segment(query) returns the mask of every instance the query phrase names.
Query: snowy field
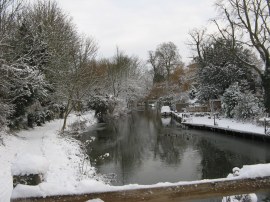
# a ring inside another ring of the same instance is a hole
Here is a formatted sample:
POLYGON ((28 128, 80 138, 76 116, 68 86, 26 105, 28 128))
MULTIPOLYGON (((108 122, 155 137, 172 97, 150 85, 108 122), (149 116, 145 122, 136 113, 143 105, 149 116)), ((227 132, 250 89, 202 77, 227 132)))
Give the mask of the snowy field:
MULTIPOLYGON (((245 122, 241 122, 236 120, 230 119, 225 118, 215 119, 215 121, 217 125, 214 125, 214 120, 212 116, 210 120, 208 117, 209 116, 199 117, 192 116, 192 117, 185 118, 185 123, 188 123, 196 125, 202 125, 214 127, 223 129, 227 129, 237 131, 255 133, 261 135, 265 135, 263 126, 259 126, 253 123, 245 122)), ((182 117, 182 114, 178 113, 180 114, 176 114, 180 117, 182 117)))
MULTIPOLYGON (((44 197, 54 195, 81 194, 86 193, 122 190, 161 187, 208 182, 212 180, 192 181, 193 182, 164 183, 160 183, 152 185, 139 185, 111 186, 95 178, 95 170, 85 158, 79 142, 71 138, 64 137, 58 134, 64 120, 56 120, 34 129, 21 131, 15 135, 3 135, 3 139, 4 145, 0 145, 0 202, 9 202, 10 198, 32 197, 39 196, 44 197), (38 185, 34 186, 22 185, 17 185, 13 190, 12 178, 12 174, 19 174, 40 173, 44 173, 44 181, 38 185), (87 174, 83 173, 87 170, 87 174)), ((260 165, 245 166, 241 169, 237 169, 237 175, 229 175, 228 178, 252 178, 257 177, 270 176, 270 164, 262 164, 260 165)), ((95 124, 94 113, 90 113, 80 117, 80 119, 87 120, 88 126, 95 124)), ((69 116, 69 125, 79 119, 76 115, 69 116)), ((218 180, 227 180, 225 178, 218 180)))

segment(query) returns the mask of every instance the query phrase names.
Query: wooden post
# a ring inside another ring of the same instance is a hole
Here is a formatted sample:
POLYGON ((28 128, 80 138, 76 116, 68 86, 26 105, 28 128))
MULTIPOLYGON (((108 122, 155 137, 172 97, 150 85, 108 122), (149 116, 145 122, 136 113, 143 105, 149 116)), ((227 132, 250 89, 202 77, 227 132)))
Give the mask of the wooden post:
POLYGON ((265 134, 266 136, 267 131, 267 127, 266 118, 264 118, 264 124, 265 134))

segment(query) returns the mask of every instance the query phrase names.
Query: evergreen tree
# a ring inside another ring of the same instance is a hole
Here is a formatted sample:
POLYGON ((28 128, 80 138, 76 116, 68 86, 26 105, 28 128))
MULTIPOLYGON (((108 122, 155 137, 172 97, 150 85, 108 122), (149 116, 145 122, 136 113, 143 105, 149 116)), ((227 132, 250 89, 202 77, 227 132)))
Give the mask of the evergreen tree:
MULTIPOLYGON (((254 86, 256 82, 256 75, 239 60, 231 51, 229 47, 231 42, 222 39, 212 40, 209 44, 206 44, 202 52, 200 57, 195 58, 199 66, 197 73, 198 85, 198 98, 203 101, 206 100, 219 98, 230 85, 237 81, 242 80, 247 80, 251 90, 255 90, 254 86)), ((247 61, 254 58, 251 52, 244 48, 240 46, 234 51, 237 51, 238 56, 245 57, 247 61)))

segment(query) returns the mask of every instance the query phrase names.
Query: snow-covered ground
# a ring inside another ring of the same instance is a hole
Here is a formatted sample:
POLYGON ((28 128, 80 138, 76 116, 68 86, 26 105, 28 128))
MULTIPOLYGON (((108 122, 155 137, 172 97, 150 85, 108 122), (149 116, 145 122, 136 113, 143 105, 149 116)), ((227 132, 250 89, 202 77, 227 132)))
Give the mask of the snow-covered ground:
MULTIPOLYGON (((192 117, 185 118, 185 123, 188 123, 196 125, 202 125, 226 129, 229 130, 240 131, 254 133, 262 135, 266 134, 265 133, 264 128, 263 126, 259 126, 253 123, 246 122, 242 122, 232 119, 223 118, 217 119, 216 117, 215 121, 217 125, 214 125, 214 120, 212 116, 209 120, 208 116, 201 117, 191 116, 192 117)), ((182 117, 182 114, 178 113, 180 114, 176 114, 180 117, 182 117)))
MULTIPOLYGON (((64 137, 58 134, 62 124, 62 120, 55 120, 41 127, 37 127, 34 129, 22 131, 15 135, 3 135, 4 145, 0 145, 0 202, 8 202, 10 197, 15 198, 40 196, 43 197, 55 195, 78 194, 109 191, 161 187, 208 182, 213 180, 205 180, 188 182, 168 183, 159 183, 152 185, 139 185, 135 184, 122 186, 111 186, 95 178, 95 169, 91 166, 89 161, 85 161, 84 155, 79 142, 71 138, 64 137), (22 185, 17 185, 13 190, 12 179, 12 174, 22 173, 27 175, 30 171, 35 173, 44 172, 44 181, 38 185, 34 186, 22 185)), ((237 175, 230 175, 229 178, 253 178, 257 177, 270 176, 270 164, 262 164, 260 165, 245 166, 241 169, 237 169, 237 175)), ((80 117, 88 120, 88 126, 95 122, 93 112, 80 117)), ((78 117, 73 114, 68 119, 70 124, 76 121, 78 117)), ((99 198, 95 201, 102 201, 99 198)), ((227 178, 217 180, 227 180, 227 178)))
MULTIPOLYGON (((80 143, 71 138, 58 135, 64 120, 58 119, 45 124, 44 126, 22 131, 14 135, 8 134, 2 134, 3 141, 4 145, 0 145, 0 201, 5 202, 10 201, 10 197, 20 197, 24 195, 33 196, 43 196, 62 193, 73 193, 75 187, 81 179, 86 178, 83 174, 82 167, 87 168, 89 179, 95 172, 94 168, 90 166, 90 162, 84 160, 84 156, 80 147, 80 143), (29 174, 44 173, 44 182, 37 186, 27 186, 19 185, 13 191, 12 174, 29 174)), ((73 114, 68 117, 68 126, 79 119, 83 120, 87 120, 87 125, 89 126, 95 123, 94 112, 91 112, 87 114, 79 117, 73 114)))

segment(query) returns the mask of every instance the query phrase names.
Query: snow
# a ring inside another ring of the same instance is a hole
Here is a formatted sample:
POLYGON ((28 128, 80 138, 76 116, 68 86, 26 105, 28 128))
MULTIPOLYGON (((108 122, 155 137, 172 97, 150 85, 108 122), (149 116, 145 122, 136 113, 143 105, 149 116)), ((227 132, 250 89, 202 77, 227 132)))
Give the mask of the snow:
MULTIPOLYGON (((59 132, 63 123, 63 119, 59 119, 50 122, 41 127, 37 127, 33 129, 25 130, 13 135, 9 134, 2 134, 3 141, 3 145, 0 144, 0 202, 5 202, 10 201, 10 197, 14 198, 32 196, 42 196, 62 194, 73 193, 78 182, 82 179, 92 179, 95 173, 95 169, 91 165, 89 161, 85 161, 83 153, 80 146, 80 142, 69 137, 59 135, 59 132), (43 173, 44 182, 36 186, 18 185, 13 191, 12 174, 29 174, 32 173, 43 173), (87 173, 81 168, 87 168, 87 173)), ((79 117, 73 114, 70 115, 68 119, 68 125, 80 119, 87 120, 87 125, 95 124, 94 112, 92 111, 79 117)))
MULTIPOLYGON (((240 179, 247 178, 253 178, 270 176, 270 164, 258 164, 256 165, 244 165, 243 168, 239 169, 238 167, 233 168, 233 173, 229 174, 227 178, 229 179, 238 178, 242 178, 240 179)), ((257 202, 258 200, 256 194, 252 193, 250 194, 246 194, 234 196, 223 197, 222 202, 230 201, 235 202, 244 201, 257 202)))
POLYGON ((230 173, 227 178, 242 178, 240 179, 247 178, 252 178, 263 177, 270 176, 270 163, 268 164, 263 164, 249 165, 245 165, 240 169, 237 167, 236 167, 232 169, 233 173, 230 173))
POLYGON ((96 199, 94 199, 86 201, 87 202, 104 202, 104 201, 98 198, 96 199))
POLYGON ((109 153, 105 153, 104 156, 105 157, 109 157, 109 153))
POLYGON ((170 113, 171 111, 169 106, 162 106, 161 111, 161 113, 170 113))
MULTIPOLYGON (((265 135, 264 132, 264 128, 263 126, 259 126, 252 123, 246 122, 241 122, 233 119, 223 118, 217 119, 216 117, 215 121, 217 124, 218 125, 214 125, 214 120, 212 116, 210 119, 207 116, 201 117, 190 116, 189 118, 185 119, 185 123, 187 123, 195 125, 201 125, 210 126, 214 128, 218 128, 223 129, 236 131, 243 132, 247 132, 254 133, 260 135, 265 135)), ((175 114, 180 117, 181 117, 182 114, 178 115, 179 114, 175 114)))
POLYGON ((167 118, 162 117, 161 120, 163 126, 168 126, 169 125, 171 121, 171 117, 167 117, 167 118))
MULTIPOLYGON (((35 197, 42 196, 46 197, 45 196, 41 190, 39 186, 28 186, 19 184, 14 188, 13 193, 13 198, 25 197, 30 196, 35 197)), ((6 199, 7 202, 10 199, 6 199)))
POLYGON ((251 194, 246 194, 234 196, 223 197, 222 202, 229 202, 227 201, 234 202, 257 202, 258 200, 257 196, 255 196, 257 195, 253 193, 251 194))
POLYGON ((33 154, 17 154, 15 158, 14 163, 12 163, 11 171, 12 175, 20 175, 39 174, 46 173, 49 167, 49 164, 46 158, 33 154))
POLYGON ((264 122, 264 121, 269 122, 270 120, 270 118, 263 118, 259 119, 259 121, 264 122))
POLYGON ((242 169, 239 170, 239 176, 242 178, 252 178, 261 177, 270 176, 270 164, 259 164, 255 165, 244 165, 242 169))

